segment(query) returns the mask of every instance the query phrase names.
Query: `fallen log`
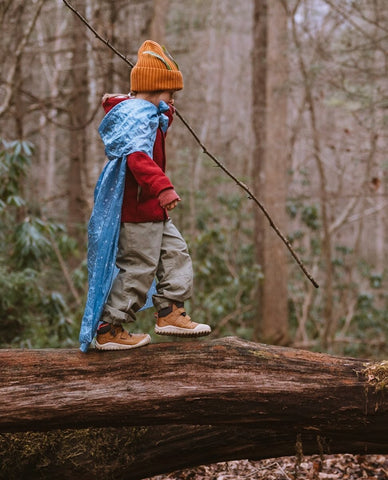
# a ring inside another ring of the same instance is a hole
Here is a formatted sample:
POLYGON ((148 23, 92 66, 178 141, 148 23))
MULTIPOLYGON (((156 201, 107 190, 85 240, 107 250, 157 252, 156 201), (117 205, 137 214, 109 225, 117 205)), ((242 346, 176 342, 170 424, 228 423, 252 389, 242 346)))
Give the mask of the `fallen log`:
MULTIPOLYGON (((26 432, 0 435, 0 451, 14 451, 28 439, 35 438, 33 443, 55 454, 44 456, 46 463, 40 461, 39 478, 50 478, 50 468, 61 465, 59 478, 106 478, 128 478, 135 479, 184 467, 224 460, 244 458, 256 459, 292 455, 299 447, 305 454, 320 453, 388 453, 388 400, 385 394, 388 387, 388 362, 370 362, 248 342, 233 337, 205 343, 162 343, 129 352, 90 352, 86 354, 73 350, 0 350, 1 375, 0 380, 0 432, 26 432), (112 459, 99 465, 97 452, 112 452, 112 459)), ((29 457, 29 478, 34 478, 29 457)))

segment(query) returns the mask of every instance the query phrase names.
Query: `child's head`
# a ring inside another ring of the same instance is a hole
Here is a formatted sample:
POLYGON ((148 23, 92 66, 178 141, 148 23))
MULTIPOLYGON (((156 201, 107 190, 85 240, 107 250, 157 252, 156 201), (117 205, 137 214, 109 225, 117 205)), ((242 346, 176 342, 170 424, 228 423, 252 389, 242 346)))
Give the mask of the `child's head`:
POLYGON ((172 92, 183 89, 183 78, 178 66, 166 49, 155 42, 148 40, 143 43, 139 49, 137 62, 131 72, 131 91, 136 92, 172 92))

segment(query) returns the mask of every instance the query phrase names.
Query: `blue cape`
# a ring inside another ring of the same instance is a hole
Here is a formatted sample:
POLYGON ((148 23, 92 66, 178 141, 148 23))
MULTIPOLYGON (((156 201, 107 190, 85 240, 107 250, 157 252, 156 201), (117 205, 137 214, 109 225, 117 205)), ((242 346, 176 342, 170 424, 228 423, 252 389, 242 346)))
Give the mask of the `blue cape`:
MULTIPOLYGON (((159 107, 147 101, 140 99, 132 99, 118 104, 106 114, 99 127, 99 133, 105 146, 105 152, 109 161, 104 168, 96 184, 94 195, 94 206, 88 226, 88 250, 87 259, 89 288, 79 336, 80 346, 81 351, 86 352, 96 333, 100 318, 114 279, 118 272, 115 262, 117 253, 121 219, 121 214, 127 162, 127 155, 140 150, 152 158, 153 150, 157 129, 160 125, 165 132, 168 126, 168 118, 162 113, 168 110, 166 102, 160 102, 159 107)), ((143 309, 152 306, 152 295, 155 291, 155 282, 148 293, 147 302, 143 309)))

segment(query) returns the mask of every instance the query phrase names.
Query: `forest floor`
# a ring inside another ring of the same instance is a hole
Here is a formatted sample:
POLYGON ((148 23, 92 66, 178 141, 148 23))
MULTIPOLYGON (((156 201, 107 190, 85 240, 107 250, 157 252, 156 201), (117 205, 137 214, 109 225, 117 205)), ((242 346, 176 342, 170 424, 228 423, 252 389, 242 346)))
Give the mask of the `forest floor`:
POLYGON ((206 466, 201 466, 192 469, 173 472, 167 475, 159 475, 146 480, 239 480, 246 479, 269 480, 352 480, 360 479, 369 480, 388 480, 388 456, 378 455, 355 455, 345 454, 343 455, 325 455, 322 459, 319 455, 306 457, 298 462, 296 457, 287 457, 257 461, 251 461, 245 460, 224 462, 206 466))

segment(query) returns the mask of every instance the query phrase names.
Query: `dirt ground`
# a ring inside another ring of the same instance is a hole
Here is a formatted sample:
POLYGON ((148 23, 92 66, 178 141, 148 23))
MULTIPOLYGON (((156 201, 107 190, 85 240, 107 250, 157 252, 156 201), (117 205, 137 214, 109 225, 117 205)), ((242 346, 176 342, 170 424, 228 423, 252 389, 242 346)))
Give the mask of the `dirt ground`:
POLYGON ((156 476, 149 480, 235 480, 243 479, 274 480, 354 480, 358 479, 373 480, 388 480, 388 456, 378 455, 346 455, 330 455, 305 457, 299 461, 294 457, 288 457, 258 461, 251 461, 247 460, 224 462, 206 466, 202 466, 192 469, 174 472, 167 475, 156 476))

